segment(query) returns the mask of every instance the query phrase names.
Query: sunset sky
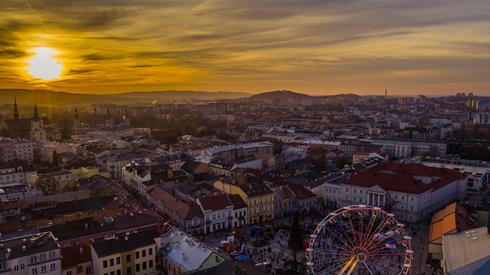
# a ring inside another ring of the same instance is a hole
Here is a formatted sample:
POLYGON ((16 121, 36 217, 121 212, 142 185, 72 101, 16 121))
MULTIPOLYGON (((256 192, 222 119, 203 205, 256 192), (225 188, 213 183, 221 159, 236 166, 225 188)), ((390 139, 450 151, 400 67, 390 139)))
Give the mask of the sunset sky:
POLYGON ((360 94, 382 94, 385 88, 393 94, 415 95, 423 93, 428 95, 447 94, 459 91, 473 91, 482 95, 490 95, 490 0, 216 0, 202 1, 178 0, 0 0, 0 88, 40 88, 85 93, 109 93, 129 91, 160 90, 240 91, 253 93, 277 89, 286 89, 313 94, 328 94, 352 92, 360 94), (62 66, 61 75, 54 73, 55 79, 47 81, 34 78, 30 68, 42 71, 46 63, 56 69, 62 66), (44 56, 33 57, 40 47, 55 59, 35 64, 44 56))

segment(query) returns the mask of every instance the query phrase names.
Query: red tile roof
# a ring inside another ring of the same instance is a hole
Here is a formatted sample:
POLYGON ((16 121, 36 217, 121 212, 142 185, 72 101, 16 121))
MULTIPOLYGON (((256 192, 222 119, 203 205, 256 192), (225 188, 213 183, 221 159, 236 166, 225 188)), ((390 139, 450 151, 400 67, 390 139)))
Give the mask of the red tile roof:
POLYGON ((227 207, 232 206, 232 204, 227 195, 223 193, 224 194, 220 194, 202 197, 199 198, 199 201, 204 211, 205 210, 213 210, 211 211, 224 209, 227 207))
POLYGON ((430 190, 434 191, 453 182, 464 178, 463 174, 457 171, 449 169, 429 167, 419 164, 405 164, 390 162, 386 162, 374 167, 352 175, 345 184, 366 187, 371 187, 377 185, 386 190, 408 193, 419 194, 430 190), (415 177, 428 177, 432 178, 430 182, 425 183, 415 177))

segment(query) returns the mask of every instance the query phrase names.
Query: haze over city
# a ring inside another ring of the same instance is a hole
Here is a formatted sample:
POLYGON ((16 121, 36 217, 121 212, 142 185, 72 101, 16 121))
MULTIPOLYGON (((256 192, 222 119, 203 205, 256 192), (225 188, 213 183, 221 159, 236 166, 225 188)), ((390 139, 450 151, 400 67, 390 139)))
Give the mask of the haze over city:
POLYGON ((389 89, 391 95, 445 95, 460 91, 471 91, 481 95, 489 94, 490 50, 490 2, 485 0, 458 1, 422 0, 404 1, 400 0, 336 1, 305 0, 301 1, 285 0, 281 1, 263 0, 240 1, 218 0, 201 1, 177 0, 164 1, 150 0, 139 1, 121 0, 97 1, 2 0, 0 4, 0 88, 42 89, 80 93, 95 93, 100 94, 133 91, 179 90, 255 92, 285 89, 316 95, 345 93, 368 94, 383 94, 385 89, 389 89))

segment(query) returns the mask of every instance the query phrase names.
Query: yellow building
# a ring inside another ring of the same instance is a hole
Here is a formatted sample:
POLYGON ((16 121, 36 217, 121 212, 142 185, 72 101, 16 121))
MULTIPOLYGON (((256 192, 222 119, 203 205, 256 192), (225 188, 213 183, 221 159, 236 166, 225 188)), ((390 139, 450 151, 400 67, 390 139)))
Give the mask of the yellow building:
POLYGON ((103 176, 109 178, 109 173, 106 171, 101 170, 97 167, 81 167, 79 168, 71 169, 70 172, 75 176, 82 178, 87 178, 97 175, 103 176))
POLYGON ((214 187, 229 194, 238 194, 247 205, 247 210, 248 224, 254 224, 263 222, 273 220, 274 216, 274 192, 264 184, 260 183, 247 183, 238 185, 221 181, 215 181, 214 187))

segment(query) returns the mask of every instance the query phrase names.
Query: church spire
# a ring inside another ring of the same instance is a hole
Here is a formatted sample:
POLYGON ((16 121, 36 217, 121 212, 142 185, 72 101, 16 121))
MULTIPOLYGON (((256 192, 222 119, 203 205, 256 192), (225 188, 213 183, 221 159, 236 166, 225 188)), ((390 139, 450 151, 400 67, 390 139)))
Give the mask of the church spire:
POLYGON ((37 109, 37 104, 35 104, 33 114, 33 119, 39 119, 38 108, 37 109))
POLYGON ((16 96, 14 99, 14 105, 13 118, 15 119, 19 119, 19 115, 18 108, 16 100, 16 96))

